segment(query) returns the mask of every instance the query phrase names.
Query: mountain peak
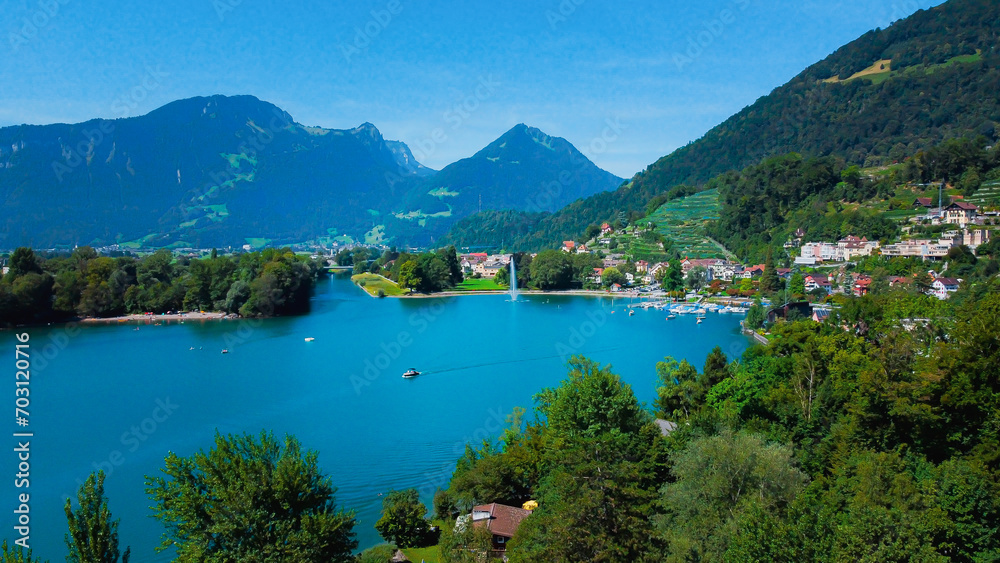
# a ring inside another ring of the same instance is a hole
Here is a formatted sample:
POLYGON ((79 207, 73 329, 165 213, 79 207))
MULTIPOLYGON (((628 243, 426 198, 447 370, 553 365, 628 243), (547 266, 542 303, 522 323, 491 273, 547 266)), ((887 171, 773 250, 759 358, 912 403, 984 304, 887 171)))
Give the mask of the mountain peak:
POLYGON ((366 122, 351 130, 351 134, 357 137, 366 139, 376 143, 383 143, 384 139, 378 128, 373 124, 369 122, 366 122))

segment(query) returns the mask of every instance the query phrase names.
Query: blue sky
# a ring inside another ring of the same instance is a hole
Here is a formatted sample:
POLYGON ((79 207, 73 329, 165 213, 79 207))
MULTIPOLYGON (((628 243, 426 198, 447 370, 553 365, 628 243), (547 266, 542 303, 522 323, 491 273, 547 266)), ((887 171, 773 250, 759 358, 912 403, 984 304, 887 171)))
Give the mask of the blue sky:
POLYGON ((794 0, 707 0, 702 2, 573 0, 482 2, 387 0, 304 2, 264 0, 175 0, 154 3, 111 0, 0 0, 0 124, 78 122, 94 117, 138 116, 176 99, 209 94, 251 94, 280 106, 303 124, 343 129, 372 121, 387 138, 405 141, 423 163, 436 169, 474 153, 521 121, 570 140, 601 167, 626 178, 690 141, 862 33, 941 2, 928 0, 794 0))

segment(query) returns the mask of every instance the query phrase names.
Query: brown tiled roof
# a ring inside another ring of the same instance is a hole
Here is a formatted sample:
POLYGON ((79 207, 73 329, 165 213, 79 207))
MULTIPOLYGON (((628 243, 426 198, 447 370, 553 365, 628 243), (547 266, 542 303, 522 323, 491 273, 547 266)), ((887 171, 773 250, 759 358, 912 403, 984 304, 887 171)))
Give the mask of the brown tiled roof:
POLYGON ((532 513, 525 509, 493 503, 492 504, 473 507, 473 512, 489 512, 491 516, 486 525, 492 534, 508 538, 512 538, 516 532, 522 520, 532 513))
POLYGON ((978 211, 978 207, 976 205, 964 202, 955 202, 949 207, 956 207, 960 209, 967 210, 978 211))
POLYGON ((915 203, 925 207, 929 208, 933 206, 933 203, 931 198, 917 198, 915 203))

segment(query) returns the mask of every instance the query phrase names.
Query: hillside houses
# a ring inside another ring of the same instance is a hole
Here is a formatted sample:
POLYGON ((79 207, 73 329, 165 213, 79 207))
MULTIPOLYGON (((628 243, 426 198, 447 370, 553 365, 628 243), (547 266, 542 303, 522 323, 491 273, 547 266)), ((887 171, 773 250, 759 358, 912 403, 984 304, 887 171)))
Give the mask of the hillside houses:
POLYGON ((485 253, 472 253, 470 254, 464 254, 459 256, 461 267, 466 274, 478 275, 483 278, 493 278, 498 272, 509 264, 512 255, 489 255, 485 253))
POLYGON ((795 263, 801 265, 813 265, 824 262, 838 262, 849 261, 857 258, 871 255, 879 246, 879 242, 853 236, 849 236, 834 243, 826 242, 817 242, 807 243, 801 246, 800 256, 795 259, 795 263))
POLYGON ((714 280, 732 281, 735 278, 743 274, 744 268, 742 264, 721 259, 686 259, 680 263, 683 275, 687 276, 690 271, 695 268, 700 267, 706 270, 708 283, 714 280))
POLYGON ((973 250, 980 245, 990 241, 990 231, 985 229, 966 229, 961 232, 953 231, 944 233, 937 242, 927 239, 913 239, 886 246, 882 249, 882 255, 886 257, 919 257, 925 260, 939 260, 946 257, 951 248, 964 244, 973 250))

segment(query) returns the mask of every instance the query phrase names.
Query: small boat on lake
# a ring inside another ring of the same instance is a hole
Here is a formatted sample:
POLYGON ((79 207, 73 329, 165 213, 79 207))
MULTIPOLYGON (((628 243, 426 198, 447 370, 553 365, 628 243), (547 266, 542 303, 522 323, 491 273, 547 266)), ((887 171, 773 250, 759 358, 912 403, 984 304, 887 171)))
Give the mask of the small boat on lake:
POLYGON ((229 350, 227 349, 222 349, 221 353, 224 354, 228 354, 229 352, 229 350))
POLYGON ((413 368, 410 368, 410 369, 403 373, 402 377, 405 378, 413 378, 421 374, 420 373, 420 372, 413 368))
POLYGON ((311 342, 315 340, 315 338, 313 337, 307 337, 303 340, 305 340, 305 342, 311 342))

